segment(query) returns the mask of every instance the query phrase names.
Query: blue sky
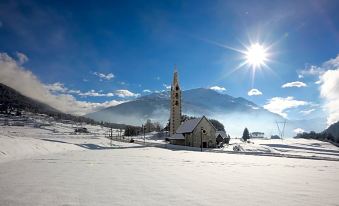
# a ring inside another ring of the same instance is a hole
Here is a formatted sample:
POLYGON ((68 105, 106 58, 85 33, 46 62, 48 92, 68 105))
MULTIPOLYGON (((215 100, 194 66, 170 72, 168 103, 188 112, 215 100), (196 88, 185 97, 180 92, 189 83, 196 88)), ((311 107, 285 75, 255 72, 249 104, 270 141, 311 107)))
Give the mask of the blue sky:
MULTIPOLYGON (((18 51, 30 60, 24 62, 24 68, 30 71, 45 85, 58 83, 69 90, 80 90, 83 95, 71 93, 77 101, 102 102, 114 99, 123 101, 126 96, 116 95, 116 90, 127 90, 134 94, 144 95, 143 90, 158 91, 164 90, 166 85, 170 84, 175 63, 179 71, 180 82, 183 89, 218 86, 227 90, 221 91, 236 97, 240 96, 248 99, 262 106, 267 105, 274 97, 305 102, 282 111, 290 118, 298 119, 305 118, 299 111, 313 110, 309 118, 323 115, 321 105, 323 100, 320 96, 318 80, 320 76, 304 74, 302 79, 297 76, 302 73, 321 66, 326 62, 337 57, 339 50, 339 2, 333 1, 182 1, 107 1, 74 1, 0 1, 0 51, 14 58, 18 51), (251 42, 258 42, 266 47, 270 46, 268 67, 256 71, 255 77, 252 82, 252 70, 245 66, 233 72, 236 67, 244 61, 244 55, 229 48, 245 50, 244 45, 249 46, 251 42), (293 87, 281 88, 286 83, 297 81, 305 83, 306 87, 293 87), (248 97, 248 91, 254 88, 260 90, 262 95, 248 97), (83 94, 90 91, 110 95, 95 97, 83 94)), ((138 95, 131 95, 128 99, 134 98, 138 95)))

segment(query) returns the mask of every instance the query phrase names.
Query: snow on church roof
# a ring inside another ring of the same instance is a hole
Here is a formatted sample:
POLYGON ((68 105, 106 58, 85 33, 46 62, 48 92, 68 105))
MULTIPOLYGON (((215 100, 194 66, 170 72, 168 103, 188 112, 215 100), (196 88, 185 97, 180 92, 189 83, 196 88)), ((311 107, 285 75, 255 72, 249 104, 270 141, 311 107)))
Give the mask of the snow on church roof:
POLYGON ((169 137, 169 139, 174 139, 172 140, 179 139, 185 139, 185 137, 181 134, 175 133, 177 134, 172 135, 174 136, 169 137))
POLYGON ((187 120, 180 125, 176 132, 177 133, 181 134, 186 133, 191 133, 196 127, 199 123, 204 117, 200 117, 202 118, 198 118, 187 120))

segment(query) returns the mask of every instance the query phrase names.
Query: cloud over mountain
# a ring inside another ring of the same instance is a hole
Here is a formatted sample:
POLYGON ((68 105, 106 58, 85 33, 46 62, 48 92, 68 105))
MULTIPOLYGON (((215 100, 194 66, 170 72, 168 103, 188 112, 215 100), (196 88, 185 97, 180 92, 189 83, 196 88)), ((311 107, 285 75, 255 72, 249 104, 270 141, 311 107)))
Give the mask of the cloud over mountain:
POLYGON ((151 90, 147 89, 145 89, 144 88, 143 93, 151 93, 151 90))
POLYGON ((140 96, 140 94, 131 92, 131 91, 124 89, 120 89, 122 90, 117 90, 113 93, 119 97, 123 98, 130 97, 136 97, 140 96))
POLYGON ((285 98, 283 97, 274 97, 268 100, 267 105, 266 103, 263 107, 268 110, 272 112, 280 115, 286 118, 287 116, 286 110, 309 104, 308 102, 294 99, 294 97, 290 96, 285 98))
POLYGON ((223 93, 221 92, 226 92, 226 88, 217 86, 213 86, 208 89, 211 89, 215 91, 220 92, 223 93))
POLYGON ((100 103, 96 103, 84 101, 77 101, 71 93, 76 93, 79 91, 73 90, 68 90, 64 85, 60 83, 48 84, 44 84, 30 71, 24 68, 22 64, 29 59, 23 54, 18 54, 19 58, 17 61, 11 57, 6 53, 0 53, 0 82, 16 90, 22 94, 29 97, 39 101, 47 104, 63 112, 68 113, 74 114, 81 115, 101 109, 109 106, 113 106, 126 101, 116 101, 118 100, 107 101, 100 103), (62 92, 61 94, 58 92, 62 92))
POLYGON ((27 56, 24 54, 20 52, 16 52, 16 53, 18 60, 18 64, 21 64, 19 65, 23 64, 29 60, 27 56))
POLYGON ((262 92, 257 89, 250 89, 252 90, 248 91, 248 96, 258 96, 262 95, 262 92))

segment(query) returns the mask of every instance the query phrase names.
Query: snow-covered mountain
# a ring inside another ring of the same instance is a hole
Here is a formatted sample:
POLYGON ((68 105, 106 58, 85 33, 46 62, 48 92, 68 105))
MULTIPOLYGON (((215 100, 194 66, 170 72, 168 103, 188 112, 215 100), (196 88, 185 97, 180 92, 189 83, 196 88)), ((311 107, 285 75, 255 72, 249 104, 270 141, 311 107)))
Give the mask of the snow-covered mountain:
MULTIPOLYGON (((228 133, 234 136, 240 136, 246 126, 252 132, 257 131, 264 132, 268 136, 279 133, 277 128, 276 121, 285 121, 282 117, 276 114, 270 112, 252 102, 240 97, 236 98, 226 94, 222 94, 210 89, 199 88, 185 91, 183 91, 183 114, 198 117, 204 115, 210 118, 217 119, 223 123, 228 133)), ((165 125, 169 118, 169 92, 164 92, 160 93, 155 93, 137 98, 136 100, 125 103, 86 115, 88 117, 98 121, 105 121, 113 123, 140 125, 148 119, 159 122, 165 125)), ((82 117, 77 117, 62 113, 47 105, 27 97, 14 90, 6 85, 0 84, 0 110, 15 109, 43 113, 67 119, 72 119, 77 120, 82 117)), ((285 137, 291 137, 295 136, 294 129, 300 128, 306 131, 313 131, 320 132, 324 130, 326 126, 326 122, 324 118, 318 119, 311 119, 287 121, 285 132, 285 137)))
MULTIPOLYGON (((182 96, 183 113, 192 116, 200 116, 204 115, 209 118, 213 118, 219 120, 223 123, 230 133, 238 136, 243 131, 244 127, 249 127, 251 131, 266 131, 267 135, 276 134, 276 128, 275 121, 283 121, 282 117, 276 114, 270 112, 252 102, 240 97, 236 98, 226 94, 221 94, 211 89, 199 88, 198 89, 194 89, 183 91, 182 96)), ((86 115, 88 117, 100 121, 104 121, 129 124, 139 125, 147 119, 151 119, 153 121, 158 121, 165 125, 169 118, 169 108, 170 98, 168 90, 167 92, 157 93, 153 93, 119 105, 111 107, 86 115)))

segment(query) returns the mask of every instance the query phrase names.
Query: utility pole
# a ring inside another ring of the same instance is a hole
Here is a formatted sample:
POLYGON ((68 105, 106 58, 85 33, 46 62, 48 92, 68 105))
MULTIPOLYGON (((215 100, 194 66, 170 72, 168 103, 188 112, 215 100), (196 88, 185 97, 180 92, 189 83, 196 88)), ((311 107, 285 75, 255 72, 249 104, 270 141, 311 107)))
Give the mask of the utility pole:
POLYGON ((110 138, 110 146, 112 146, 112 138, 113 140, 112 133, 112 126, 110 129, 110 136, 109 134, 110 138))
POLYGON ((203 131, 203 127, 201 127, 201 153, 203 150, 202 139, 203 131))
POLYGON ((143 132, 144 143, 145 145, 145 128, 143 124, 142 126, 143 132))

